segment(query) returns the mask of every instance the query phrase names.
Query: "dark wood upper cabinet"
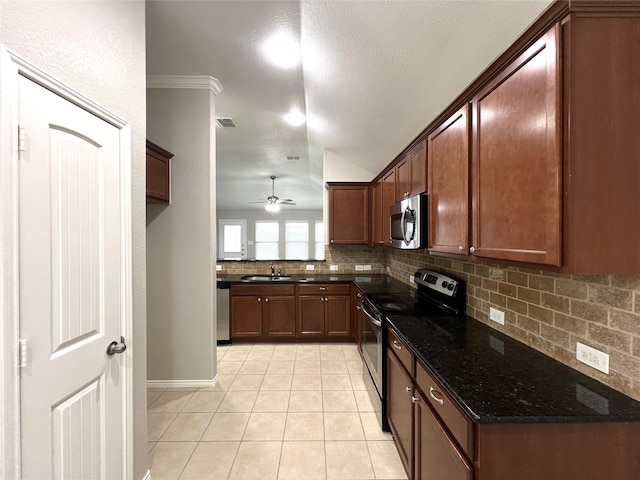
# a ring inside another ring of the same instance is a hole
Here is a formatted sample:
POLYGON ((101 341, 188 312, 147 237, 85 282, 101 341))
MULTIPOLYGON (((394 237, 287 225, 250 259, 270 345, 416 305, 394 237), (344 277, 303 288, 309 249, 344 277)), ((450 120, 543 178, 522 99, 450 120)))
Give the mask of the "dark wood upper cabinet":
POLYGON ((390 209, 395 202, 395 195, 396 173, 394 169, 392 169, 383 176, 382 181, 382 236, 383 244, 389 246, 391 243, 390 220, 390 209))
POLYGON ((396 201, 399 201, 410 196, 416 195, 427 191, 427 163, 426 140, 423 140, 414 147, 396 164, 395 169, 396 181, 395 183, 396 201))
POLYGON ((470 199, 469 176, 470 116, 470 106, 466 105, 448 119, 428 137, 428 173, 429 209, 429 251, 434 252, 467 254, 469 247, 469 207, 470 199))
POLYGON ((479 257, 560 266, 562 256, 561 231, 562 129, 561 87, 558 51, 560 27, 556 25, 505 68, 473 98, 473 209, 473 238, 471 252, 479 257))
POLYGON ((371 244, 374 245, 380 245, 384 244, 383 227, 383 181, 380 180, 374 184, 371 190, 372 231, 371 244))
POLYGON ((340 245, 367 245, 369 241, 369 183, 329 183, 329 240, 331 244, 340 245))
POLYGON ((166 150, 147 140, 146 145, 146 196, 148 202, 170 203, 170 177, 171 173, 170 160, 174 155, 166 150))

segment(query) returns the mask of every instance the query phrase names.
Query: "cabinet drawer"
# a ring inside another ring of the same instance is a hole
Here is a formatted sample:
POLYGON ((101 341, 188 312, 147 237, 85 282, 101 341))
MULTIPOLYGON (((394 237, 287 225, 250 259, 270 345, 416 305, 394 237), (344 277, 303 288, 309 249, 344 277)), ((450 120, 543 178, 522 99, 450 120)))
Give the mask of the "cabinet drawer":
POLYGON ((388 348, 395 353, 403 365, 412 377, 414 375, 414 357, 412 352, 393 330, 389 328, 388 333, 388 348))
POLYGON ((473 458, 473 425, 469 418, 459 410, 456 404, 427 370, 424 366, 416 361, 416 383, 433 409, 441 419, 443 423, 469 458, 473 458))
POLYGON ((251 295, 260 296, 283 295, 294 295, 295 291, 295 284, 289 284, 267 285, 243 284, 241 285, 236 284, 231 284, 231 295, 251 295))
POLYGON ((301 295, 350 295, 350 284, 331 284, 310 284, 298 285, 298 293, 301 295))

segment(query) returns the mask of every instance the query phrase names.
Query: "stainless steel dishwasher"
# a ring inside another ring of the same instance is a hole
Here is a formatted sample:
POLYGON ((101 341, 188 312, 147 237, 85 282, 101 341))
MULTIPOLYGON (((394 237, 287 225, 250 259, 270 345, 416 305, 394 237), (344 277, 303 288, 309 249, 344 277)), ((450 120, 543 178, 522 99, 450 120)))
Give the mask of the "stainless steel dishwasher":
POLYGON ((230 296, 230 282, 226 281, 217 281, 217 344, 227 344, 231 343, 230 334, 230 310, 229 306, 230 296))

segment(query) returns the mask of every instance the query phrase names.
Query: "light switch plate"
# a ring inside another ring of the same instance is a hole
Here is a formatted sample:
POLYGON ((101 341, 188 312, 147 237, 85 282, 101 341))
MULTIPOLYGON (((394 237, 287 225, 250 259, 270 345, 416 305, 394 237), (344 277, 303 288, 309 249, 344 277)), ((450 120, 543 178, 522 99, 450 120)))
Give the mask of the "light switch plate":
POLYGON ((491 320, 498 323, 502 325, 505 325, 505 321, 504 312, 501 311, 492 307, 490 307, 490 316, 489 314, 490 320, 491 320))
POLYGON ((330 271, 338 271, 339 267, 338 265, 330 265, 330 271))
POLYGON ((216 271, 222 271, 222 265, 216 265, 216 271))
POLYGON ((609 355, 601 351, 578 342, 576 344, 576 356, 577 360, 598 370, 606 374, 609 374, 609 355))
POLYGON ((366 271, 370 271, 372 269, 371 265, 363 265, 363 270, 366 271))
POLYGON ((362 265, 356 265, 355 268, 356 271, 362 271, 364 270, 364 266, 362 265))

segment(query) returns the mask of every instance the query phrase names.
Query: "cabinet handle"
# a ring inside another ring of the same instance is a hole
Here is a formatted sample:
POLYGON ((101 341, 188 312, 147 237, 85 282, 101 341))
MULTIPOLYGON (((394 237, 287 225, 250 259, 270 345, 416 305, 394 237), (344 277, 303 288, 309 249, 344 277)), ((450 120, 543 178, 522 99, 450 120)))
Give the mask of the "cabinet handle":
POLYGON ((397 342, 396 340, 393 340, 393 347, 399 350, 403 349, 402 348, 397 342))
POLYGON ((356 308, 358 310, 362 309, 361 308, 361 307, 357 305, 356 308))
POLYGON ((358 292, 357 295, 358 298, 362 298, 362 294, 358 292))
POLYGON ((327 289, 327 287, 319 287, 319 290, 324 291, 328 290, 327 289))
POLYGON ((444 403, 443 398, 440 398, 434 394, 434 392, 438 392, 432 387, 430 387, 430 391, 429 392, 431 397, 437 402, 441 405, 444 403))
POLYGON ((472 246, 473 247, 470 247, 469 251, 471 252, 469 253, 474 253, 476 249, 472 246))
POLYGON ((257 299, 258 302, 261 302, 261 298, 259 296, 257 299))
POLYGON ((458 251, 462 252, 464 249, 464 248, 461 244, 458 248, 458 251))
POLYGON ((405 391, 408 393, 411 393, 412 391, 412 387, 405 387, 405 391))
POLYGON ((419 397, 417 397, 413 395, 412 394, 411 400, 414 405, 416 403, 419 402, 419 397))

